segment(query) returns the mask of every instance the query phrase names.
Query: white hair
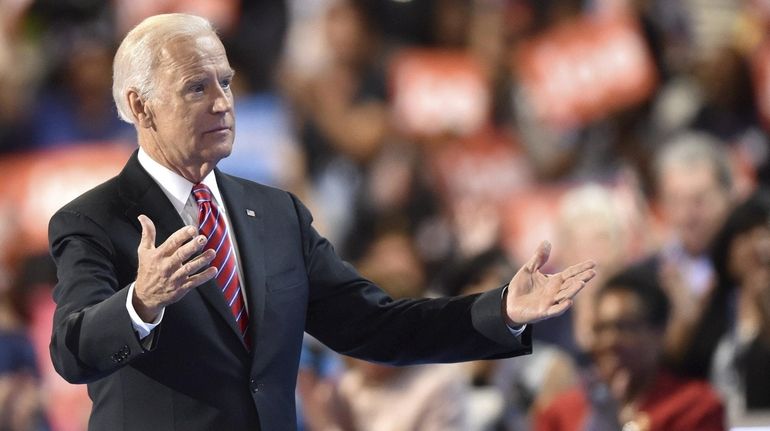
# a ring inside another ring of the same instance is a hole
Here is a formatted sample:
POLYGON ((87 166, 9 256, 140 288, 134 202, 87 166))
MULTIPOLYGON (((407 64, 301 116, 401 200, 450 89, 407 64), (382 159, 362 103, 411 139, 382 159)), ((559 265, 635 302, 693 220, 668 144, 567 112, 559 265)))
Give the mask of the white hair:
POLYGON ((622 233, 621 213, 612 191, 608 188, 602 185, 594 183, 589 183, 570 190, 560 200, 558 212, 558 219, 561 226, 566 229, 579 229, 582 224, 589 223, 604 227, 612 236, 614 240, 618 240, 622 233))
POLYGON ((179 13, 152 16, 144 20, 131 30, 122 41, 115 55, 113 63, 113 86, 112 91, 119 117, 129 123, 133 123, 133 119, 126 95, 130 89, 135 90, 145 100, 151 96, 154 89, 154 73, 162 50, 169 41, 182 37, 192 37, 207 33, 217 34, 210 21, 198 16, 179 13))
POLYGON ((718 182, 723 189, 729 191, 733 184, 733 176, 728 153, 725 148, 725 144, 715 137, 704 132, 685 131, 675 136, 664 145, 656 156, 654 167, 655 176, 658 182, 667 170, 677 167, 683 167, 688 168, 703 163, 711 164, 718 182))

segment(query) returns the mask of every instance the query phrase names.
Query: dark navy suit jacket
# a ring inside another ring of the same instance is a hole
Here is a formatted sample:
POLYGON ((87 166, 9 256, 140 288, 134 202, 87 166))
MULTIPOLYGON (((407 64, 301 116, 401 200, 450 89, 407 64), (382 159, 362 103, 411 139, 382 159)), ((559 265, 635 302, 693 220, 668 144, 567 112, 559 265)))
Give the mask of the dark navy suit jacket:
POLYGON ((184 224, 160 188, 138 162, 136 152, 119 175, 70 202, 52 217, 49 227, 50 248, 58 269, 58 283, 53 294, 57 305, 50 351, 56 370, 71 383, 87 383, 93 406, 89 428, 93 430, 292 430, 296 427, 294 393, 302 338, 304 330, 338 352, 368 360, 394 364, 459 361, 507 357, 531 352, 530 329, 518 341, 508 330, 501 315, 501 289, 469 297, 394 301, 340 259, 329 243, 314 230, 310 213, 292 194, 217 172, 216 176, 238 244, 250 316, 251 350, 246 349, 238 335, 234 320, 213 280, 195 289, 166 309, 162 323, 155 329, 150 346, 143 346, 133 329, 126 307, 127 286, 135 280, 141 228, 136 216, 146 214, 156 225, 158 245, 184 224))

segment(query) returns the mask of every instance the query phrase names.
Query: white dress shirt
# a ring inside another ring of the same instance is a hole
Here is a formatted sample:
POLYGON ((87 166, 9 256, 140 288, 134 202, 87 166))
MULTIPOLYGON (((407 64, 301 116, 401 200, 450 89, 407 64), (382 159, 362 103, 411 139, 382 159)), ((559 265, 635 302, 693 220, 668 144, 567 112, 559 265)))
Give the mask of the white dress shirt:
MULTIPOLYGON (((198 227, 198 205, 191 193, 194 184, 154 160, 140 147, 138 153, 138 161, 158 185, 169 200, 186 225, 198 227)), ((225 221, 235 253, 235 262, 242 285, 244 279, 240 264, 239 253, 235 237, 232 233, 231 225, 213 170, 201 182, 210 189, 216 204, 225 221)), ((140 339, 146 338, 161 321, 165 312, 165 308, 161 310, 157 318, 152 322, 148 323, 143 321, 138 315, 132 304, 135 283, 132 283, 129 288, 126 305, 132 324, 140 339)), ((244 304, 246 304, 245 288, 240 290, 244 297, 244 304)))

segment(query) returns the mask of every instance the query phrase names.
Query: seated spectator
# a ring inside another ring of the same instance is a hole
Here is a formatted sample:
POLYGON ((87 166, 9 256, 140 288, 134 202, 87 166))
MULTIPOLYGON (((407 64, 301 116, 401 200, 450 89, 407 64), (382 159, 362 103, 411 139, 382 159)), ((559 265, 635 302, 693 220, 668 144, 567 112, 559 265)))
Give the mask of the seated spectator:
POLYGON ((770 195, 765 191, 760 191, 738 206, 729 217, 717 240, 713 255, 714 263, 722 286, 735 294, 734 300, 735 316, 730 328, 720 342, 713 361, 712 380, 726 401, 731 424, 741 423, 744 416, 762 409, 770 409, 770 371, 767 365, 770 361, 770 195))
POLYGON ((538 431, 598 430, 691 431, 725 430, 723 405, 713 390, 705 381, 685 379, 662 368, 663 336, 669 313, 668 299, 658 286, 652 283, 655 274, 627 271, 612 278, 596 293, 594 331, 595 340, 592 352, 592 368, 586 372, 585 384, 571 389, 556 397, 551 404, 536 415, 534 429, 538 431))

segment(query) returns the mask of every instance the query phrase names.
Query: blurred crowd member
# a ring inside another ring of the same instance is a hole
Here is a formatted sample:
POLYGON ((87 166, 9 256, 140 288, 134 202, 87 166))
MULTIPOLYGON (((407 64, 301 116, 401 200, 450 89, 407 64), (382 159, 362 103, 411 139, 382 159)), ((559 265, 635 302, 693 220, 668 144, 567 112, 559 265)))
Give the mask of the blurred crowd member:
POLYGON ((248 85, 254 92, 262 92, 275 90, 276 70, 284 49, 284 39, 288 24, 288 0, 235 1, 235 7, 238 11, 238 18, 233 29, 223 34, 223 42, 227 49, 228 54, 242 69, 239 73, 242 79, 248 80, 248 85))
MULTIPOLYGON (((559 205, 556 232, 558 236, 558 243, 566 245, 557 258, 561 262, 567 262, 574 258, 591 256, 599 269, 597 286, 601 286, 606 279, 628 264, 631 259, 629 242, 631 238, 626 231, 627 218, 622 214, 611 189, 600 184, 588 184, 570 190, 561 199, 559 205)), ((534 337, 556 345, 578 358, 591 347, 593 335, 593 296, 596 291, 595 287, 586 289, 582 297, 577 299, 573 308, 557 318, 540 323, 534 337)))
POLYGON ((330 231, 326 234, 333 239, 344 238, 352 209, 353 201, 364 168, 379 150, 388 132, 388 124, 383 66, 380 62, 377 37, 360 6, 350 0, 332 2, 326 10, 321 34, 329 54, 328 63, 315 74, 307 77, 284 70, 283 88, 295 109, 301 145, 306 156, 307 172, 314 186, 320 207, 318 212, 330 221, 330 231))
POLYGON ((346 413, 338 410, 336 401, 336 383, 343 369, 344 364, 341 356, 324 345, 314 338, 306 334, 303 343, 297 379, 297 407, 298 431, 328 431, 334 424, 344 421, 347 425, 349 421, 346 413))
POLYGON ((740 423, 743 416, 761 409, 770 409, 770 371, 767 366, 770 361, 770 196, 766 190, 761 190, 746 201, 740 204, 730 215, 715 244, 713 255, 721 286, 735 294, 730 303, 734 308, 735 315, 728 332, 722 339, 715 353, 711 379, 726 400, 731 424, 740 423))
POLYGON ((748 61, 743 54, 735 48, 725 47, 716 51, 696 69, 695 76, 702 91, 702 103, 693 121, 692 128, 705 131, 728 143, 737 143, 746 138, 748 133, 757 133, 759 128, 759 119, 752 82, 752 76, 748 61))
MULTIPOLYGON (((767 171, 770 161, 767 135, 762 129, 756 97, 757 88, 760 84, 752 73, 750 62, 745 53, 734 47, 725 47, 716 51, 696 69, 695 76, 701 90, 701 101, 692 121, 691 127, 714 135, 731 146, 736 153, 743 154, 746 166, 752 173, 758 173, 760 180, 767 182, 767 171)), ((736 180, 736 187, 741 191, 741 184, 736 180)))
POLYGON ((705 381, 684 379, 663 368, 663 337, 669 312, 669 303, 665 294, 654 282, 655 274, 640 271, 621 273, 607 282, 597 293, 595 299, 594 345, 592 350, 593 368, 587 372, 584 386, 576 387, 556 397, 550 405, 536 414, 535 431, 616 431, 622 429, 646 431, 717 431, 725 429, 723 407, 717 395, 705 381))
POLYGON ((724 145, 709 135, 689 132, 680 135, 661 147, 656 159, 655 172, 657 196, 665 228, 669 230, 660 251, 640 264, 658 274, 662 287, 671 300, 672 311, 665 338, 667 356, 676 370, 688 375, 704 378, 708 376, 712 354, 720 337, 727 327, 726 291, 717 288, 715 273, 708 255, 711 244, 733 205, 732 174, 724 145))
POLYGON ((35 127, 34 147, 49 147, 91 141, 121 141, 131 145, 135 140, 131 126, 121 121, 118 116, 112 100, 112 59, 114 50, 109 40, 105 41, 94 35, 77 35, 67 48, 68 54, 64 56, 62 68, 53 79, 53 85, 45 90, 39 99, 32 122, 45 127, 35 127))
POLYGON ((46 416, 37 357, 29 332, 29 326, 31 318, 29 307, 29 297, 32 293, 25 282, 25 277, 19 277, 10 285, 4 273, 0 293, 0 431, 44 431, 49 429, 46 416))
POLYGON ((29 143, 31 127, 27 124, 29 114, 42 67, 41 56, 36 47, 23 32, 23 17, 31 1, 17 1, 11 2, 3 0, 0 3, 0 151, 5 152, 22 148, 29 143))
POLYGON ((343 247, 343 252, 351 259, 359 259, 380 233, 393 229, 405 231, 414 242, 417 252, 427 269, 427 278, 429 282, 454 251, 455 241, 455 234, 434 189, 432 178, 424 167, 426 163, 424 155, 419 147, 405 143, 385 146, 369 165, 361 180, 355 198, 351 223, 343 247))
POLYGON ((460 369, 460 365, 450 364, 395 367, 351 359, 349 363, 349 368, 341 377, 338 388, 340 401, 350 417, 350 426, 340 425, 340 429, 350 431, 467 431, 466 419, 467 415, 468 386, 460 369))

